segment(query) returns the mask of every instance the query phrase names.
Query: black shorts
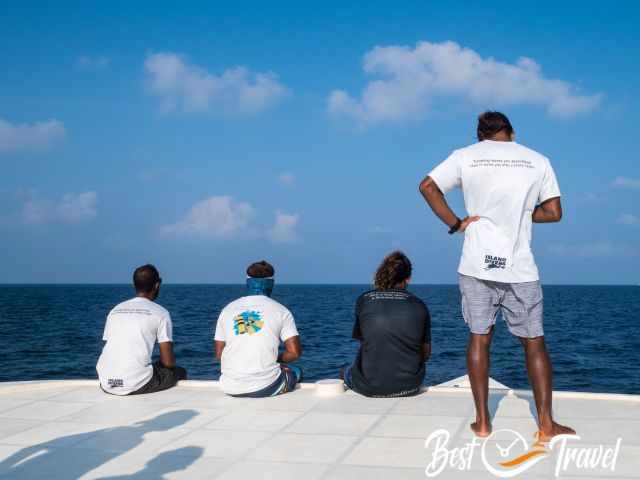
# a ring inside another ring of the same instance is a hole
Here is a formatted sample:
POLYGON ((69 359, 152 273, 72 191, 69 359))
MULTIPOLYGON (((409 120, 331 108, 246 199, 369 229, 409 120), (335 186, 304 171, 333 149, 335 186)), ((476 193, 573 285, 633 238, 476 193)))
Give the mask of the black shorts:
POLYGON ((171 368, 164 367, 160 362, 155 362, 153 365, 153 373, 151 379, 144 386, 133 392, 129 393, 129 395, 145 394, 157 392, 168 389, 176 385, 179 380, 187 380, 187 374, 185 369, 178 366, 171 368))

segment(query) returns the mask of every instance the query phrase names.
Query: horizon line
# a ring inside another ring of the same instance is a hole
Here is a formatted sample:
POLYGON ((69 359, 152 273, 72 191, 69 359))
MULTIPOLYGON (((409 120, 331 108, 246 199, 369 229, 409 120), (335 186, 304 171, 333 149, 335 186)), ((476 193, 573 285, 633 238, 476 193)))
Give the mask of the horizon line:
MULTIPOLYGON (((131 283, 105 282, 12 282, 0 282, 0 287, 15 286, 132 286, 131 283)), ((374 286, 370 283, 343 282, 331 283, 323 283, 313 282, 309 283, 303 282, 286 282, 282 283, 276 282, 276 285, 285 286, 374 286)), ((245 283, 226 283, 204 282, 163 282, 162 286, 246 286, 245 283)), ((640 284, 626 283, 542 283, 542 286, 629 286, 640 286, 640 284)), ((458 283, 421 283, 417 282, 409 284, 412 286, 458 286, 458 283)))

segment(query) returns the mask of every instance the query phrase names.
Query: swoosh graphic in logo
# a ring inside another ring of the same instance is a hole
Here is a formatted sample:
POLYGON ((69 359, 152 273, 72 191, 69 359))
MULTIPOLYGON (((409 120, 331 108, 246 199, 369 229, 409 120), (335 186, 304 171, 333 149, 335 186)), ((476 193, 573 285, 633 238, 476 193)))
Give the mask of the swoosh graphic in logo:
POLYGON ((546 455, 548 451, 544 450, 532 450, 511 460, 503 462, 499 462, 499 466, 500 465, 507 468, 514 467, 523 463, 534 457, 541 455, 546 455))

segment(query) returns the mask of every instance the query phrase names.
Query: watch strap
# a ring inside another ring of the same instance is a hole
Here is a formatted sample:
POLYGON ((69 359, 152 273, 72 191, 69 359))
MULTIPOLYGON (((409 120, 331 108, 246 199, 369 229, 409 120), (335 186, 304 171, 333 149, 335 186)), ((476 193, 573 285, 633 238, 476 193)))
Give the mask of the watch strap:
POLYGON ((462 222, 460 218, 456 218, 456 223, 449 229, 448 233, 451 235, 455 233, 460 229, 461 225, 462 222))

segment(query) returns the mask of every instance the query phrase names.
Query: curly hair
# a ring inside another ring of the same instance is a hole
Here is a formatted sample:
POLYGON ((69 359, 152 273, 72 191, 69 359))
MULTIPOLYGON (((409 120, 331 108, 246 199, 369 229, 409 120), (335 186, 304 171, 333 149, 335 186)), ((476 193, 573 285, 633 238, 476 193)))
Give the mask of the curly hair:
POLYGON ((398 287, 402 283, 410 278, 412 273, 412 264, 406 255, 400 251, 394 251, 385 257, 378 268, 375 275, 374 281, 374 285, 377 290, 386 290, 398 287))

